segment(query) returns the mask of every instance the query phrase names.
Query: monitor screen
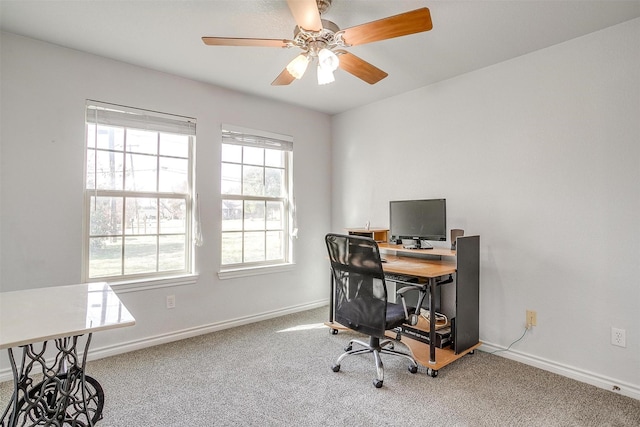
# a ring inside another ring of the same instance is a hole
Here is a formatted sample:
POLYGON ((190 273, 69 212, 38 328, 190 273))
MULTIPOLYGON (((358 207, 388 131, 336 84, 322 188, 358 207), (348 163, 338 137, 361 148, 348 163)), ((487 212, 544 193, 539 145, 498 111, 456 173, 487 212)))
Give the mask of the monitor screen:
POLYGON ((401 239, 418 239, 425 240, 446 241, 446 199, 430 199, 426 200, 390 201, 390 231, 392 240, 401 239))

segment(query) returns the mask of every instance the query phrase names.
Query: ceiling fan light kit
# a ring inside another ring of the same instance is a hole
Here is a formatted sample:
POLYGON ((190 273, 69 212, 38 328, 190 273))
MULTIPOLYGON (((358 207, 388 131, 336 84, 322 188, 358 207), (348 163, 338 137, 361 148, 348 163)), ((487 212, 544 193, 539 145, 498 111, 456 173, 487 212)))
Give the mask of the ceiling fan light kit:
POLYGON ((318 60, 317 72, 318 84, 322 85, 336 81, 333 72, 339 68, 370 84, 375 84, 389 74, 343 49, 353 46, 428 31, 432 28, 430 13, 426 7, 342 30, 335 23, 321 18, 321 14, 329 8, 333 0, 287 0, 289 8, 297 24, 293 40, 279 39, 230 38, 218 37, 202 37, 203 43, 213 46, 249 46, 290 48, 296 47, 304 51, 292 60, 272 83, 273 86, 287 85, 303 76, 310 62, 318 60))
POLYGON ((307 68, 310 61, 309 55, 306 52, 301 54, 296 57, 286 66, 286 70, 296 79, 300 79, 304 74, 307 68))
POLYGON ((330 68, 324 67, 320 64, 318 64, 317 71, 317 77, 318 85, 323 85, 331 83, 335 81, 335 77, 332 70, 330 68))

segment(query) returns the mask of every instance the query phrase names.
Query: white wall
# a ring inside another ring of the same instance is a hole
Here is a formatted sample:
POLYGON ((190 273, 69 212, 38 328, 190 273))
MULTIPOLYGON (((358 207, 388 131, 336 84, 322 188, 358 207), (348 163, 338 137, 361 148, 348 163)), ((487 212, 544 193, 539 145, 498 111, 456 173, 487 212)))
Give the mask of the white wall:
MULTIPOLYGON (((196 249, 195 260, 199 279, 196 284, 120 294, 122 299, 138 321, 135 327, 95 334, 92 346, 95 354, 115 352, 166 340, 181 332, 197 333, 217 325, 228 325, 303 309, 326 303, 328 298, 323 238, 330 226, 330 182, 324 179, 330 171, 330 117, 324 114, 239 93, 6 33, 1 34, 1 85, 0 160, 1 254, 0 287, 2 291, 77 283, 81 281, 84 150, 84 111, 86 98, 197 118, 197 143, 196 183, 201 205, 205 246, 196 249), (238 279, 219 280, 220 168, 220 123, 227 123, 294 136, 294 175, 299 231, 295 251, 296 266, 290 271, 238 279), (165 309, 165 296, 175 294, 177 306, 171 310, 165 309)), ((56 311, 45 301, 39 301, 38 309, 56 311)))
POLYGON ((526 309, 537 310, 538 326, 504 355, 610 389, 620 385, 623 393, 640 399, 640 44, 640 19, 635 20, 580 38, 333 117, 332 229, 365 225, 388 226, 388 200, 446 197, 449 228, 463 228, 467 234, 481 234, 481 283, 480 336, 488 351, 506 347, 523 333, 526 309), (627 348, 610 345, 610 327, 626 328, 627 348))

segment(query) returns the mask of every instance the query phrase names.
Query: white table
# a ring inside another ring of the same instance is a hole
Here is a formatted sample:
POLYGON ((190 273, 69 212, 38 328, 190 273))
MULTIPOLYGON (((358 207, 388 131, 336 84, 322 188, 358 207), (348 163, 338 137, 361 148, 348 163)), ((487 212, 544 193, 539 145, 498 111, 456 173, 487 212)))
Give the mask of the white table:
POLYGON ((0 349, 7 349, 14 378, 14 391, 11 399, 0 419, 0 426, 47 425, 71 424, 78 426, 91 426, 101 418, 104 396, 101 386, 96 380, 85 374, 85 364, 89 346, 93 332, 135 325, 135 319, 107 283, 90 283, 42 288, 0 293, 0 349), (22 348, 19 367, 13 348, 22 348), (81 351, 76 350, 81 345, 81 351))

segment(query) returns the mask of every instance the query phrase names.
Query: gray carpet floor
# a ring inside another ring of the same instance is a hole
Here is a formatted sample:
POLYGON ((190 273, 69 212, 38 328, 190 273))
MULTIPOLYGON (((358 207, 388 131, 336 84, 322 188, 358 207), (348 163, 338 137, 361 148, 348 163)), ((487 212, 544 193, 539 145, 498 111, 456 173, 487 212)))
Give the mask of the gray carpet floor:
MULTIPOLYGON (((384 386, 380 389, 374 388, 375 367, 372 356, 354 356, 343 360, 341 372, 335 373, 329 368, 355 333, 345 331, 333 336, 322 323, 327 317, 328 308, 320 308, 90 362, 86 372, 100 381, 106 395, 104 413, 97 427, 174 426, 369 426, 378 424, 400 426, 640 426, 640 401, 604 390, 498 356, 477 351, 440 370, 437 378, 431 378, 422 367, 416 375, 410 373, 403 358, 383 357, 385 368, 384 386)), ((0 401, 6 406, 12 382, 0 383, 0 401)))

